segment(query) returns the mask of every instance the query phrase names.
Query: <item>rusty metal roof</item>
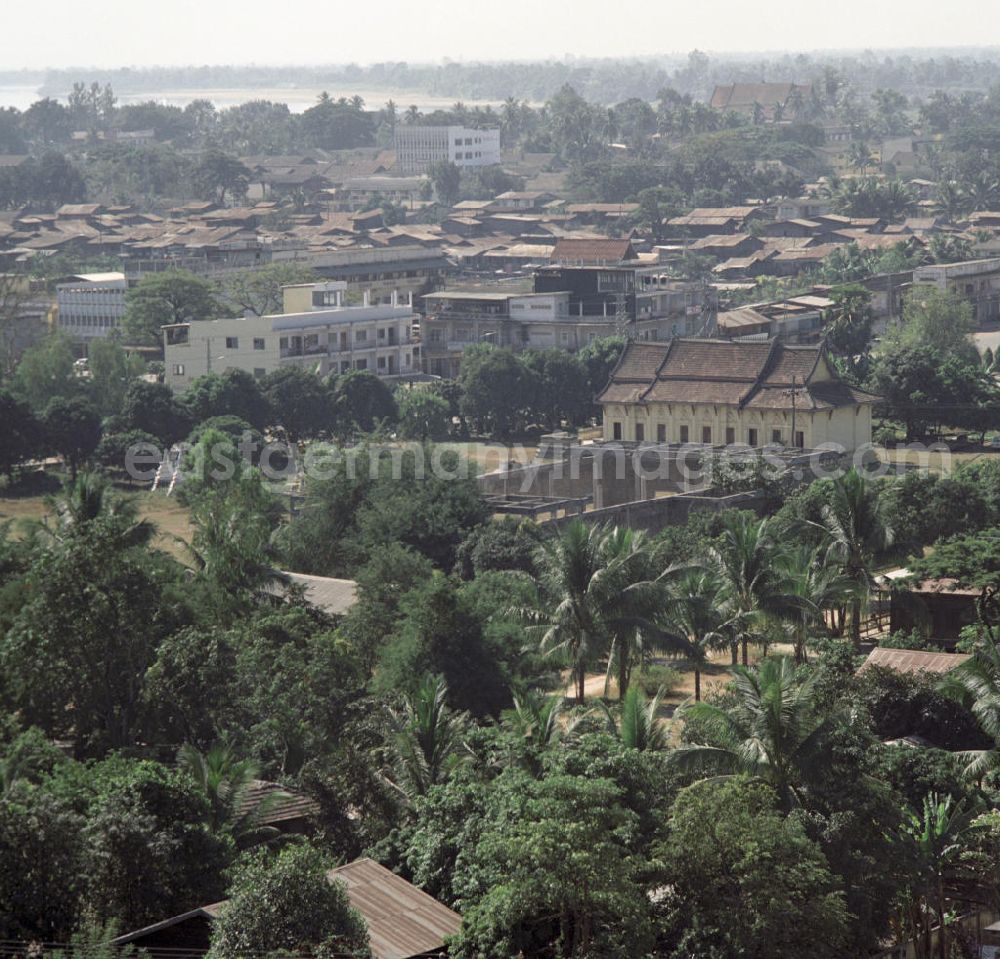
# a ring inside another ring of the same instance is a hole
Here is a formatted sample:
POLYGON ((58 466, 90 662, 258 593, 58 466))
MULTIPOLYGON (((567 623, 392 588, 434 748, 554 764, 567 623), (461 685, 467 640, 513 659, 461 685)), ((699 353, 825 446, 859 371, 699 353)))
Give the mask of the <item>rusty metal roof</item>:
POLYGON ((438 951, 444 947, 446 937, 457 934, 462 923, 459 915, 407 881, 369 858, 364 858, 333 870, 328 875, 346 884, 351 904, 361 912, 368 926, 373 959, 409 959, 438 951))
POLYGON ((871 652, 865 662, 858 670, 858 673, 872 666, 878 666, 905 674, 929 673, 944 674, 965 662, 969 658, 968 654, 923 651, 882 647, 876 647, 871 652))
MULTIPOLYGON (((461 917, 426 893, 371 859, 364 858, 327 872, 328 878, 345 882, 350 904, 362 914, 369 932, 372 959, 415 959, 444 952, 445 938, 457 934, 461 925, 461 917)), ((134 943, 141 949, 145 937, 193 919, 214 920, 225 908, 228 900, 201 907, 113 939, 114 946, 134 943)))
POLYGON ((291 820, 307 818, 319 812, 319 805, 312 799, 299 793, 287 789, 279 784, 261 780, 252 780, 241 794, 235 810, 239 816, 250 815, 264 804, 264 808, 256 815, 256 821, 263 825, 270 825, 291 820))

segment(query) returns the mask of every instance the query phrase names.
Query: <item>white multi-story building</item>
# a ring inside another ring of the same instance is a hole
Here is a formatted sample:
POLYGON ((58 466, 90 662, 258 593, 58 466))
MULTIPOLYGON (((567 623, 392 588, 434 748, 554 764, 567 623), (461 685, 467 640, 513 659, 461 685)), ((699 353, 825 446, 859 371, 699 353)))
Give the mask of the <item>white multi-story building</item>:
POLYGON ((432 164, 448 160, 461 168, 474 168, 500 164, 500 137, 498 129, 472 129, 456 126, 430 126, 397 124, 395 131, 395 148, 399 170, 406 175, 426 173, 432 164))
POLYGON ((345 282, 316 283, 317 296, 311 308, 303 312, 175 324, 164 327, 165 382, 178 393, 186 389, 196 377, 208 373, 240 368, 259 378, 283 366, 292 365, 324 375, 365 369, 384 377, 412 377, 420 372, 419 348, 413 334, 414 316, 411 305, 344 306, 345 282))
POLYGON ((75 275, 56 285, 58 312, 58 327, 73 339, 85 343, 91 339, 107 337, 112 330, 120 329, 125 312, 126 278, 124 272, 100 273, 75 275))

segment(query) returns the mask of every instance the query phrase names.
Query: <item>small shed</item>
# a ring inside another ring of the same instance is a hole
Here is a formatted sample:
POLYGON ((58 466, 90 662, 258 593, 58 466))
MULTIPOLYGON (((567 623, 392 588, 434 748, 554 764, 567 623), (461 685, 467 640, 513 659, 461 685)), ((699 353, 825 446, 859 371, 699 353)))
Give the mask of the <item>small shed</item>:
POLYGON ((909 633, 915 630, 926 635, 931 640, 952 647, 958 639, 963 628, 977 621, 976 601, 980 594, 979 590, 962 588, 955 579, 936 579, 910 583, 894 583, 890 593, 890 630, 909 633))

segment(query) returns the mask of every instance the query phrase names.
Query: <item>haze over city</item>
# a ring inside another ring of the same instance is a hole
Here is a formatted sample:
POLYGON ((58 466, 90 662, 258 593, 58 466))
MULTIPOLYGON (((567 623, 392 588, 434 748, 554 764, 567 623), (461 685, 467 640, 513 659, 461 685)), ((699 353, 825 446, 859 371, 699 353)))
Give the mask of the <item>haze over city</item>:
POLYGON ((82 66, 106 67, 203 64, 272 64, 455 60, 546 59, 566 56, 609 57, 682 53, 696 48, 708 51, 806 51, 826 49, 977 47, 994 43, 1000 35, 1000 7, 980 0, 956 0, 944 6, 931 0, 868 2, 857 0, 809 5, 789 0, 775 0, 763 7, 734 0, 705 0, 695 3, 637 2, 619 10, 600 0, 508 0, 492 11, 475 2, 383 0, 375 18, 367 5, 335 0, 300 0, 286 10, 235 0, 175 0, 161 4, 120 0, 107 0, 90 13, 73 0, 49 0, 42 18, 31 4, 4 3, 4 30, 0 38, 0 69, 82 66))

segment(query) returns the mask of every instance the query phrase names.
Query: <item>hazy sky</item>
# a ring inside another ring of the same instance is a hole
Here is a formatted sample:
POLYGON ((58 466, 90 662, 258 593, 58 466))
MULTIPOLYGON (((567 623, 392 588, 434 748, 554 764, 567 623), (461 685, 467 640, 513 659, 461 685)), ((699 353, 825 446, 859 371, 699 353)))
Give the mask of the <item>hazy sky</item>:
POLYGON ((761 4, 740 0, 632 0, 287 0, 103 0, 95 5, 73 0, 1 0, 0 68, 248 63, 269 64, 372 62, 381 60, 504 59, 686 52, 696 47, 708 51, 760 51, 987 45, 1000 43, 1000 4, 987 0, 774 0, 761 4))

